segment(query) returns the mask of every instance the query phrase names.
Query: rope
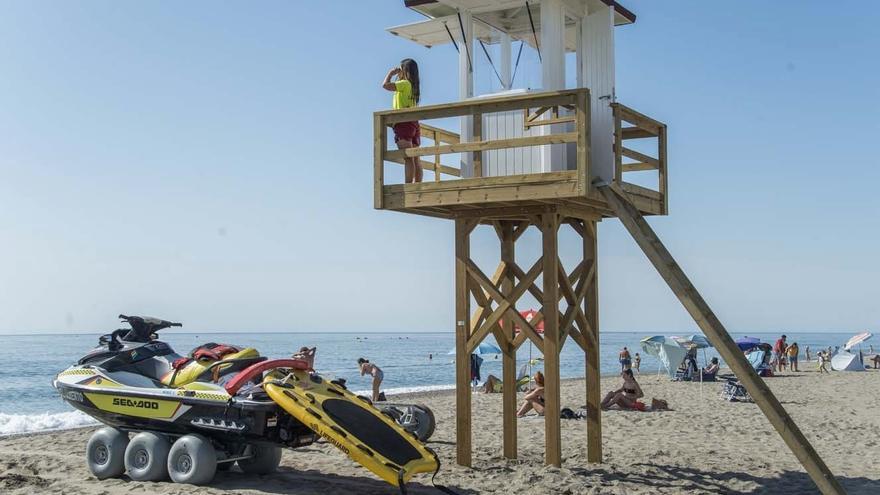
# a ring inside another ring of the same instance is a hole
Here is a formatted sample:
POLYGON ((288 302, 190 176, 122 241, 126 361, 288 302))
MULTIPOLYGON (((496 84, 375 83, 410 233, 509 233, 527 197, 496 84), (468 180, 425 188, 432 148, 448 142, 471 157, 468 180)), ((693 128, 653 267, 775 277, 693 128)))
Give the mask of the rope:
POLYGON ((520 58, 522 54, 524 43, 521 39, 520 41, 520 46, 519 48, 513 73, 511 77, 510 84, 511 88, 513 85, 513 81, 515 80, 515 76, 520 62, 520 58))
POLYGON ((473 68, 469 48, 468 50, 467 40, 460 11, 456 13, 459 22, 462 35, 462 42, 467 56, 468 66, 469 72, 473 72, 473 68))
POLYGON ((535 42, 535 44, 539 59, 539 62, 542 62, 542 59, 538 40, 535 27, 533 20, 532 14, 527 0, 525 5, 527 10, 529 20, 531 28, 535 42))
POLYGON ((496 76, 501 84, 502 88, 504 88, 505 84, 503 80, 498 72, 490 55, 487 49, 482 41, 478 40, 480 45, 490 64, 496 76))
POLYGON ((445 29, 447 33, 457 52, 460 53, 460 51, 457 43, 455 40, 453 35, 448 27, 448 25, 445 21, 443 24, 445 29))

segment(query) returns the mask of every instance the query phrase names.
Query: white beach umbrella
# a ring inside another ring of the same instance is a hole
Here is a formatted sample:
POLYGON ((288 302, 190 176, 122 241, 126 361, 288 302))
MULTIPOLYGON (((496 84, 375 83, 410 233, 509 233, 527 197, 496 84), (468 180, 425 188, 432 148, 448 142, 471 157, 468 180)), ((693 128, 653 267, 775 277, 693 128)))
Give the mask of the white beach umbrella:
POLYGON ((871 338, 872 334, 866 331, 856 335, 849 339, 844 346, 844 349, 848 351, 852 349, 855 346, 871 338))

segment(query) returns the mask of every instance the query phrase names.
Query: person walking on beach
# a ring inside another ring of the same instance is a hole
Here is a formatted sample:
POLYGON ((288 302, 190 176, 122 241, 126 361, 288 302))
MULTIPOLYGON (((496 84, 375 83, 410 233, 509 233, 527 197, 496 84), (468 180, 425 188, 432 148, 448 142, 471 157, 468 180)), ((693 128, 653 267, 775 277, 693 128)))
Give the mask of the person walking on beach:
POLYGON ((631 356, 627 348, 628 347, 624 347, 619 354, 619 362, 621 366, 621 371, 623 371, 631 368, 631 356))
POLYGON ((784 333, 775 343, 773 348, 774 356, 776 363, 775 365, 776 371, 781 373, 784 369, 786 342, 787 337, 784 333))
POLYGON ((824 372, 829 373, 826 366, 828 360, 828 356, 825 350, 817 352, 818 364, 818 370, 820 373, 824 372))
POLYGON ((807 362, 811 361, 810 348, 809 346, 805 346, 805 357, 807 362))
POLYGON ((384 377, 384 373, 379 367, 362 357, 358 359, 361 377, 368 373, 372 378, 372 402, 378 402, 380 393, 379 390, 384 377))
POLYGON ((633 364, 633 368, 637 374, 640 374, 640 366, 641 358, 639 353, 637 352, 634 357, 633 364))
MULTIPOLYGON (((420 98, 419 72, 417 63, 412 59, 408 58, 401 61, 400 65, 389 70, 382 84, 383 88, 394 93, 391 107, 395 110, 414 107, 418 105, 420 98)), ((420 126, 417 120, 408 122, 400 122, 393 125, 394 139, 396 146, 401 150, 420 146, 420 126)), ((423 173, 419 157, 406 157, 404 161, 406 183, 422 182, 423 173)))
POLYGON ((786 348, 786 352, 788 359, 790 370, 794 372, 799 372, 798 365, 798 360, 799 350, 798 343, 794 342, 786 348))

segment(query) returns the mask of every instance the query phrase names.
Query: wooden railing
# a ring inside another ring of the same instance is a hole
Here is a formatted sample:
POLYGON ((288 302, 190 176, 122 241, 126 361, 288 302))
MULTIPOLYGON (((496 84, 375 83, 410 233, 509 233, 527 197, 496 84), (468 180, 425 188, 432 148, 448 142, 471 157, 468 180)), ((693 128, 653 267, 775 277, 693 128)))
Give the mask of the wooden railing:
MULTIPOLYGON (((526 94, 378 112, 374 113, 374 202, 376 208, 382 208, 386 161, 403 164, 405 158, 417 158, 421 167, 434 172, 434 180, 439 182, 444 174, 458 178, 462 176, 461 169, 439 162, 442 155, 458 153, 472 153, 473 178, 484 178, 482 153, 485 151, 570 143, 576 143, 576 173, 579 194, 585 195, 589 187, 589 90, 584 88, 569 90, 526 94), (541 125, 573 123, 573 131, 559 128, 570 126, 549 126, 543 135, 496 139, 484 139, 482 129, 483 114, 523 110, 526 124, 541 125), (433 146, 424 146, 399 150, 388 150, 388 128, 399 122, 420 121, 422 137, 433 140, 433 146), (425 124, 425 120, 440 119, 464 116, 472 117, 472 140, 463 143, 458 134, 425 124), (571 115, 559 116, 559 106, 571 110, 571 115), (554 112, 550 119, 537 120, 548 111, 554 112), (423 160, 429 156, 433 157, 433 161, 423 160)), ((485 177, 485 182, 503 178, 485 177)))
MULTIPOLYGON (((624 183, 623 174, 629 172, 652 170, 658 170, 658 198, 661 203, 662 214, 668 214, 667 189, 667 132, 666 125, 619 103, 611 103, 614 118, 615 134, 614 150, 615 158, 615 182, 624 183), (625 146, 625 141, 635 139, 657 138, 657 156, 653 157, 625 146), (623 162, 624 157, 634 161, 623 162), (624 122, 630 125, 623 126, 624 122)), ((639 187, 627 183, 630 188, 639 187)))

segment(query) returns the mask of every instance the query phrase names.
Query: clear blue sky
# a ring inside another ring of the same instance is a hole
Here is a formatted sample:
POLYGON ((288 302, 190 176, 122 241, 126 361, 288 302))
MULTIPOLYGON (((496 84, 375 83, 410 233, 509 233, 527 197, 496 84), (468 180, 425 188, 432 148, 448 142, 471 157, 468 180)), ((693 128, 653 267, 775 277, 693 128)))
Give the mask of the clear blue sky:
MULTIPOLYGON (((25 0, 3 2, 0 34, 0 333, 92 331, 114 328, 116 313, 150 314, 183 321, 191 331, 452 331, 452 223, 372 209, 371 112, 389 106, 390 98, 378 85, 388 67, 409 55, 421 62, 424 102, 443 102, 455 99, 455 51, 449 46, 427 50, 383 32, 385 27, 421 19, 397 1, 299 2, 52 2, 25 0)), ((880 327, 880 209, 876 195, 880 172, 875 143, 880 132, 879 2, 730 2, 625 0, 638 17, 636 25, 616 29, 618 100, 669 124, 671 216, 649 220, 731 331, 855 331, 880 327)), ((605 331, 684 332, 697 328, 616 220, 605 220, 600 227, 601 325, 605 331)), ((473 245, 477 258, 491 259, 486 236, 473 245)))

